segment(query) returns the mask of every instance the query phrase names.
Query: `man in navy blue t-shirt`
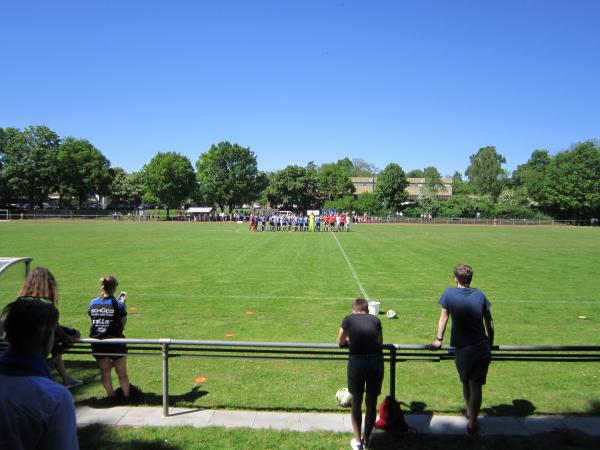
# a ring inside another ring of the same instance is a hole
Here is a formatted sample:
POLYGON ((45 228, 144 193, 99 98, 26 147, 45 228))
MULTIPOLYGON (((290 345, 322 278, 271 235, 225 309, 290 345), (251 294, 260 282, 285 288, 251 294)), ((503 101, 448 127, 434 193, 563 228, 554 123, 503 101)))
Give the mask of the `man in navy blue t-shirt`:
POLYGON ((452 318, 452 325, 450 345, 455 348, 455 363, 463 388, 463 394, 466 406, 468 423, 467 430, 470 435, 478 432, 478 414, 480 410, 482 399, 482 386, 486 384, 486 380, 488 369, 491 359, 491 346, 493 345, 494 333, 493 323, 490 309, 491 305, 483 292, 478 289, 470 287, 473 271, 469 265, 459 264, 454 269, 454 278, 457 288, 447 288, 438 302, 442 308, 439 320, 437 336, 431 347, 435 351, 441 347, 449 316, 452 318))
POLYGON ((351 419, 355 438, 351 442, 352 449, 362 449, 364 444, 368 443, 376 418, 376 410, 377 398, 380 394, 384 373, 384 365, 382 349, 383 338, 381 321, 375 316, 369 314, 367 300, 358 298, 353 301, 352 308, 352 314, 344 318, 337 337, 337 344, 341 347, 349 346, 349 356, 347 373, 348 379, 348 389, 352 396, 351 419), (362 415, 362 400, 365 393, 365 419, 364 436, 361 435, 362 415))

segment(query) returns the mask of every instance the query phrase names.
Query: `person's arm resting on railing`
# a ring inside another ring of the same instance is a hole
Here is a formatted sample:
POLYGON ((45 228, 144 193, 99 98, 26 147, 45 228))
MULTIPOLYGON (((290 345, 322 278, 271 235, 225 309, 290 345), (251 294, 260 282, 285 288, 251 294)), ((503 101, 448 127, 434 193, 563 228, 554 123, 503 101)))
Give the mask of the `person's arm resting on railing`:
POLYGON ((349 345, 348 336, 346 332, 343 328, 340 328, 339 331, 336 342, 339 347, 348 347, 349 345))
POLYGON ((443 339, 447 324, 449 316, 448 310, 442 307, 441 311, 438 326, 436 338, 431 344, 431 350, 438 350, 441 348, 443 339))

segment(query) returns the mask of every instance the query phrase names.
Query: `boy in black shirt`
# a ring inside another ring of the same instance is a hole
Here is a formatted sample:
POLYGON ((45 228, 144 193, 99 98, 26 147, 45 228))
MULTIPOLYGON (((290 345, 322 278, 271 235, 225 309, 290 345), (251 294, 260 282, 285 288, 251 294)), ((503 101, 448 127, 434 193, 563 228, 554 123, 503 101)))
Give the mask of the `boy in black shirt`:
POLYGON ((351 418, 355 437, 351 442, 352 449, 361 449, 366 446, 375 422, 377 398, 381 392, 384 370, 382 347, 383 340, 381 323, 377 317, 368 313, 368 302, 364 299, 358 298, 353 301, 352 308, 352 314, 345 317, 338 334, 337 343, 340 347, 348 346, 350 351, 348 366, 348 388, 353 397, 352 402, 351 418), (366 391, 365 403, 366 409, 364 439, 361 435, 362 414, 361 410, 363 395, 366 391))

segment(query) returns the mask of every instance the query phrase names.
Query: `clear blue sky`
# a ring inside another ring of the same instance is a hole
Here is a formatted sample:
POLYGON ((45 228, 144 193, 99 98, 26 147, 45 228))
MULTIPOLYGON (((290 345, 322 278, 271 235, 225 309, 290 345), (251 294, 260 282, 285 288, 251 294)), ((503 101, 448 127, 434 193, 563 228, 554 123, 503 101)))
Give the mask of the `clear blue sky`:
POLYGON ((214 143, 225 139, 251 148, 257 155, 260 170, 277 170, 289 164, 324 163, 344 157, 363 158, 381 168, 394 161, 407 170, 434 165, 444 174, 465 170, 471 155, 485 145, 494 145, 507 159, 508 170, 526 161, 535 148, 557 152, 577 141, 600 137, 600 0, 439 1, 248 1, 152 1, 98 0, 54 1, 4 0, 1 8, 0 127, 45 124, 62 136, 87 138, 111 160, 112 165, 138 171, 158 151, 176 151, 187 155, 193 162, 214 143))

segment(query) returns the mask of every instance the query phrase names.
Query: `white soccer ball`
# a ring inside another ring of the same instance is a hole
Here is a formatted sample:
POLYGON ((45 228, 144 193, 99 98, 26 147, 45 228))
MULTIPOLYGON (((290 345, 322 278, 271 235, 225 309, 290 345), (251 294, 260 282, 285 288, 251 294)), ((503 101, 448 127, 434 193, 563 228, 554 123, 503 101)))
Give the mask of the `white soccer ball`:
POLYGON ((350 392, 349 392, 347 388, 340 388, 336 393, 336 400, 339 406, 346 407, 347 407, 351 406, 352 396, 350 392))
POLYGON ((386 313, 387 318, 389 319, 393 319, 397 316, 395 311, 390 309, 386 313))

